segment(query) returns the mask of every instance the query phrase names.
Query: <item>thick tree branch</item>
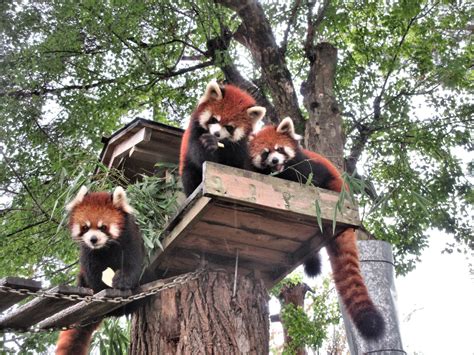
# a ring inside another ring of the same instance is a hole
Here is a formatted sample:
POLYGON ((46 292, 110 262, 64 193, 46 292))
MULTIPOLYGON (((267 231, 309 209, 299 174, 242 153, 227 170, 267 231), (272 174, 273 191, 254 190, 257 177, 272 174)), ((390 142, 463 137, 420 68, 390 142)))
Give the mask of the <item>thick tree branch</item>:
POLYGON ((284 32, 283 40, 281 46, 281 51, 282 55, 285 55, 287 48, 289 32, 293 26, 298 13, 299 8, 301 3, 301 0, 296 0, 291 11, 290 17, 288 21, 286 30, 284 32))
POLYGON ((221 25, 221 31, 220 35, 207 41, 207 56, 213 59, 215 63, 223 72, 227 81, 243 89, 251 94, 256 100, 258 104, 265 107, 267 111, 265 118, 266 121, 277 123, 278 119, 276 111, 274 107, 264 94, 260 88, 252 82, 243 77, 228 55, 223 61, 221 55, 218 61, 217 57, 217 53, 226 53, 233 35, 227 27, 221 25))
POLYGON ((306 0, 307 10, 307 36, 305 42, 304 48, 306 56, 311 64, 315 59, 315 46, 314 39, 315 33, 321 24, 324 18, 326 12, 330 4, 330 0, 324 0, 324 1, 319 10, 315 20, 313 21, 313 11, 316 1, 314 0, 306 0))
POLYGON ((297 125, 302 125, 303 119, 301 112, 299 108, 296 94, 290 73, 288 69, 284 58, 277 44, 270 24, 260 4, 254 0, 243 1, 237 0, 215 0, 215 2, 235 11, 241 19, 242 22, 234 36, 235 39, 246 47, 250 51, 255 62, 261 67, 263 78, 271 94, 273 103, 279 118, 287 116, 292 117, 297 125))

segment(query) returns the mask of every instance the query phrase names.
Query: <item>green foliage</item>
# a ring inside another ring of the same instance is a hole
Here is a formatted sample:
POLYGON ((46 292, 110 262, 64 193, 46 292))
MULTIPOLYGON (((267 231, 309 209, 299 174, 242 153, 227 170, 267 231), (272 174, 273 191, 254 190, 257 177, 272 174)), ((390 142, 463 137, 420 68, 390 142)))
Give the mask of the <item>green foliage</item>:
POLYGON ((173 169, 168 171, 166 177, 154 176, 143 176, 139 182, 128 186, 127 193, 132 205, 136 211, 137 221, 141 229, 144 242, 149 257, 151 257, 157 248, 162 248, 161 241, 161 235, 164 228, 167 223, 177 210, 178 186, 175 171, 176 169, 172 166, 168 166, 173 169))
POLYGON ((302 283, 303 281, 303 274, 300 272, 292 272, 291 274, 286 277, 274 286, 270 291, 270 295, 274 297, 278 298, 283 288, 295 286, 302 283))
POLYGON ((326 338, 329 326, 338 324, 340 320, 340 315, 337 301, 333 294, 331 298, 332 291, 330 285, 330 279, 326 278, 323 282, 320 288, 318 288, 314 294, 308 294, 307 299, 310 304, 309 310, 306 310, 301 307, 290 304, 282 305, 282 309, 280 313, 281 318, 288 335, 291 340, 285 345, 284 354, 295 354, 298 348, 306 346, 314 350, 319 349, 326 338))
POLYGON ((102 322, 101 327, 101 331, 94 334, 91 345, 91 351, 98 350, 101 355, 110 355, 125 354, 128 352, 130 331, 130 320, 123 317, 119 318, 109 318, 102 322))

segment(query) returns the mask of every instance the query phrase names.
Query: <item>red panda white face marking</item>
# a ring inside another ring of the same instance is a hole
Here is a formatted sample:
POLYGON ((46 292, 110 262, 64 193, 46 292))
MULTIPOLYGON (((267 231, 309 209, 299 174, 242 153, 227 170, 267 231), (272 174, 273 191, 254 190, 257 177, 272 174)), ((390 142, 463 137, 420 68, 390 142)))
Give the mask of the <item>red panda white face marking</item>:
POLYGON ((130 214, 134 209, 128 204, 126 193, 122 187, 117 187, 112 194, 104 192, 99 192, 87 194, 83 194, 84 190, 82 187, 78 194, 68 206, 70 209, 70 217, 69 224, 73 240, 85 247, 92 249, 99 249, 111 243, 116 243, 118 238, 121 236, 125 223, 126 214, 130 214))
POLYGON ((248 94, 244 93, 237 88, 231 85, 227 85, 220 87, 214 79, 207 86, 204 94, 199 101, 197 118, 200 126, 218 139, 218 141, 229 140, 233 142, 237 142, 248 136, 265 114, 266 110, 264 107, 254 106, 255 102, 248 94))
POLYGON ((291 118, 285 118, 277 127, 273 126, 269 126, 265 127, 260 131, 254 134, 249 141, 249 149, 252 163, 256 168, 263 169, 269 169, 273 172, 280 173, 287 167, 286 164, 295 157, 298 144, 298 140, 302 138, 294 132, 294 126, 291 118))

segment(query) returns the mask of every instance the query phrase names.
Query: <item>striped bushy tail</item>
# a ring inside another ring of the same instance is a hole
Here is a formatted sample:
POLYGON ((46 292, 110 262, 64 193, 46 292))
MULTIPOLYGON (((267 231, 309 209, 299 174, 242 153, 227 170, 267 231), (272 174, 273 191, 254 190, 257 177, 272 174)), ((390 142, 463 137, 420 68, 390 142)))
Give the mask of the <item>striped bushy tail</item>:
POLYGON ((89 352, 89 348, 94 330, 96 330, 100 324, 99 322, 85 326, 66 330, 60 332, 56 348, 55 355, 87 355, 89 352))
POLYGON ((358 251, 356 241, 356 237, 354 229, 350 228, 345 231, 326 247, 327 249, 332 268, 335 285, 344 306, 362 336, 367 339, 378 339, 384 334, 385 328, 384 319, 373 303, 369 295, 360 270, 358 251))

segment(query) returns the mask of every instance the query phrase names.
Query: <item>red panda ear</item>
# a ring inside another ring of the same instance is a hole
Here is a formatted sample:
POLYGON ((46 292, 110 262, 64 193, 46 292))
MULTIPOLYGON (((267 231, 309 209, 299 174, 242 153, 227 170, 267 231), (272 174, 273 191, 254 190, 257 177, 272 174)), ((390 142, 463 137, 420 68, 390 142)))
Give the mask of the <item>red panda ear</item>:
POLYGON ((285 133, 287 134, 295 140, 301 140, 302 138, 303 137, 295 133, 294 124, 291 118, 289 117, 285 117, 280 123, 277 128, 277 132, 280 133, 285 133))
POLYGON ((255 133, 251 133, 248 138, 248 140, 249 142, 253 140, 256 136, 256 134, 255 133))
POLYGON ((65 209, 69 212, 75 207, 82 202, 84 198, 88 191, 88 189, 85 185, 81 186, 81 187, 76 195, 73 200, 66 205, 65 209))
POLYGON ((257 122, 263 118, 266 112, 266 110, 264 107, 260 106, 254 106, 247 109, 247 113, 251 120, 252 124, 253 128, 257 122))
POLYGON ((113 193, 112 204, 113 202, 114 207, 121 209, 125 212, 131 215, 134 211, 134 209, 129 205, 127 197, 124 189, 120 186, 119 186, 117 187, 116 187, 113 193))
POLYGON ((199 105, 200 104, 207 101, 217 101, 222 100, 223 96, 222 91, 219 86, 216 80, 213 80, 208 83, 204 94, 199 101, 199 105))

